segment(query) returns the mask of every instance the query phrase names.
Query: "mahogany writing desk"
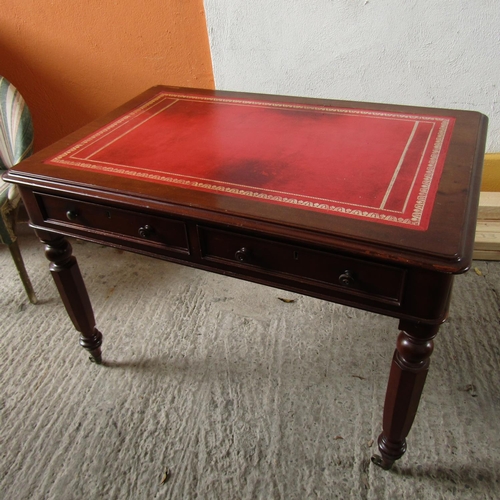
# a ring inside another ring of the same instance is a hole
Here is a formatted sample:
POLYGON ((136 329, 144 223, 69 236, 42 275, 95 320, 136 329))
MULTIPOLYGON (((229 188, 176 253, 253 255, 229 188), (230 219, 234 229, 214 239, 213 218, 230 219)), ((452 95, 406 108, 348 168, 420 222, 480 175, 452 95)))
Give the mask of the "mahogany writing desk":
POLYGON ((472 112, 161 87, 155 87, 118 109, 23 162, 5 175, 5 180, 18 184, 32 224, 45 246, 51 270, 66 309, 80 335, 80 343, 100 364, 102 336, 95 325, 92 308, 67 235, 332 301, 398 318, 400 330, 390 372, 383 417, 383 430, 378 441, 380 455, 372 460, 387 470, 406 451, 406 437, 414 420, 439 325, 446 319, 454 275, 468 270, 471 260, 487 123, 485 116, 472 112))

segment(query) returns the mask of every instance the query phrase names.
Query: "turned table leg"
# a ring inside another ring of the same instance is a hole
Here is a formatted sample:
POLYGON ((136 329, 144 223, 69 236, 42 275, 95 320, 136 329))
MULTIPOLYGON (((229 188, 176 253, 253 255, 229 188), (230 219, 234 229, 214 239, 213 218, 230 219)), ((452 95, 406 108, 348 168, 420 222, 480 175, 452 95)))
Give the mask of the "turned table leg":
POLYGON ((425 325, 402 320, 399 325, 401 330, 397 342, 397 346, 393 357, 385 401, 383 419, 383 430, 378 439, 378 447, 381 456, 375 454, 372 458, 373 463, 387 470, 391 468, 395 460, 399 459, 406 452, 406 438, 413 423, 427 375, 430 359, 433 349, 433 340, 439 330, 439 325, 425 325))
POLYGON ((96 329, 94 315, 88 294, 75 257, 72 254, 72 248, 69 242, 62 236, 38 231, 38 235, 45 246, 45 255, 50 262, 50 270, 63 302, 68 313, 76 329, 81 333, 79 342, 82 347, 89 351, 92 361, 102 364, 101 352, 102 334, 96 329))

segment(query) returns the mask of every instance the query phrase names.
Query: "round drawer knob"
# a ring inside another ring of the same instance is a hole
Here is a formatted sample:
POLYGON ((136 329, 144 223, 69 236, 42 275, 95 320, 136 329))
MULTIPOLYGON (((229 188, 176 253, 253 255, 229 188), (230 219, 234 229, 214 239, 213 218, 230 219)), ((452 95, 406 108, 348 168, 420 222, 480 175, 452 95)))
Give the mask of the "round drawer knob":
POLYGON ((242 247, 242 248, 235 252, 235 259, 239 261, 240 262, 248 262, 249 256, 250 256, 250 252, 246 247, 242 247))
POLYGON ((73 221, 77 220, 79 215, 77 211, 75 210, 69 210, 66 212, 66 216, 68 220, 73 221))
POLYGON ((342 285, 347 286, 351 286, 355 284, 355 280, 354 275, 351 271, 347 270, 339 276, 339 281, 342 285))
POLYGON ((150 238, 154 232, 154 230, 151 226, 147 225, 143 225, 145 226, 141 226, 138 231, 139 235, 143 238, 150 238))

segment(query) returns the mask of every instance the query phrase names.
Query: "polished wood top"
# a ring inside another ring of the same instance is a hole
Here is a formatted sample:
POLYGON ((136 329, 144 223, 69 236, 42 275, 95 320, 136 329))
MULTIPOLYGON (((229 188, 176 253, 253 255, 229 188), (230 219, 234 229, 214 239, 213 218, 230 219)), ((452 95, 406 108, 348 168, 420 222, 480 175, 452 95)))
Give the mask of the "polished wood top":
POLYGON ((55 188, 117 202, 131 200, 139 207, 160 211, 168 210, 187 216, 206 218, 231 224, 239 217, 238 225, 251 229, 273 228, 277 235, 306 239, 360 253, 458 273, 468 267, 471 258, 487 121, 483 115, 475 112, 187 89, 155 87, 108 115, 92 123, 16 167, 5 179, 40 188, 55 188))

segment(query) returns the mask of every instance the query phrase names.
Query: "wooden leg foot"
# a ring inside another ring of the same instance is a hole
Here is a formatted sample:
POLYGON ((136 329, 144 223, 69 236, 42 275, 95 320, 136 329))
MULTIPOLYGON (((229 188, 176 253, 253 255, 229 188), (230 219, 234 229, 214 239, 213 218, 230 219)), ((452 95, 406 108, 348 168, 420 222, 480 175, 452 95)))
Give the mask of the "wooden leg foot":
POLYGON ((85 337, 81 334, 79 343, 81 347, 85 348, 89 352, 90 356, 90 361, 98 364, 102 364, 102 357, 101 348, 103 336, 97 329, 94 329, 94 336, 91 338, 85 337))
POLYGON ((374 454, 371 458, 372 463, 380 467, 384 470, 389 470, 393 467, 394 461, 384 459, 384 458, 379 455, 374 454))
POLYGON ((391 367, 384 408, 383 425, 383 430, 378 439, 378 445, 380 456, 376 455, 372 458, 372 462, 386 470, 390 469, 395 461, 399 459, 406 451, 406 438, 411 428, 415 417, 429 367, 429 361, 433 348, 433 340, 439 330, 439 325, 424 325, 405 321, 401 321, 400 326, 402 330, 399 335, 391 367))
POLYGON ((378 446, 380 455, 373 455, 371 459, 374 464, 385 470, 390 470, 396 460, 398 460, 406 451, 406 442, 405 438, 402 442, 390 442, 384 434, 383 432, 378 439, 378 446))
POLYGON ((101 349, 103 337, 95 325, 95 320, 89 297, 76 260, 72 253, 72 248, 70 244, 63 236, 46 233, 39 233, 39 237, 45 245, 46 256, 50 262, 50 269, 62 300, 69 315, 76 329, 81 333, 79 344, 89 352, 93 361, 98 364, 102 364, 101 349))

